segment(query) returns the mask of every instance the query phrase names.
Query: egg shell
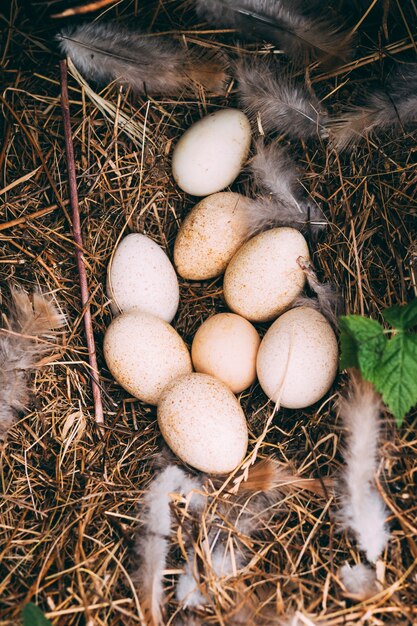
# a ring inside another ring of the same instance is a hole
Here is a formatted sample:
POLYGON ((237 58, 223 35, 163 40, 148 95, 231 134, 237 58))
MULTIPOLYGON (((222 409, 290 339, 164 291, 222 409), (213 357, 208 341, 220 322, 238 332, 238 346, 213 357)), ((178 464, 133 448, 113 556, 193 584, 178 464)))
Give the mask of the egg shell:
POLYGON ((195 371, 214 376, 223 382, 235 393, 239 393, 251 385, 256 380, 256 357, 260 342, 260 337, 252 324, 242 317, 232 313, 221 313, 211 317, 204 322, 197 331, 193 340, 191 354, 195 371))
POLYGON ((231 192, 220 192, 207 197, 195 205, 183 222, 177 236, 174 249, 174 263, 179 275, 188 280, 204 280, 218 276, 224 272, 230 260, 246 239, 247 231, 245 227, 242 212, 249 199, 239 194, 231 192))
POLYGON ((193 124, 182 136, 174 148, 172 160, 172 170, 174 178, 180 188, 191 195, 204 196, 217 192, 225 188, 233 182, 239 173, 248 155, 251 139, 251 130, 249 121, 244 113, 236 109, 223 109, 207 116, 193 124))
POLYGON ((117 382, 133 396, 147 403, 156 405, 164 388, 175 379, 191 372, 192 368, 191 359, 187 346, 177 332, 166 322, 154 316, 133 309, 116 317, 107 329, 104 340, 104 356, 110 371, 117 382))
POLYGON ((149 313, 170 323, 177 312, 179 301, 179 289, 177 275, 169 259, 161 247, 148 237, 141 234, 134 233, 126 236, 117 247, 111 263, 108 268, 107 285, 107 293, 112 302, 111 307, 114 314, 127 311, 134 308, 149 313))
POLYGON ((273 323, 263 338, 257 357, 257 372, 260 385, 268 397, 275 402, 279 402, 284 407, 294 409, 304 408, 313 404, 323 397, 331 387, 338 369, 338 346, 336 337, 329 323, 321 313, 311 307, 299 307, 286 312, 273 323))
POLYGON ((166 442, 176 455, 186 463, 201 471, 213 474, 222 474, 231 472, 239 465, 245 456, 248 444, 248 432, 245 416, 236 398, 227 386, 213 377, 198 373, 194 373, 177 380, 164 390, 158 405, 157 412, 159 427, 166 442))
POLYGON ((232 258, 226 270, 224 278, 224 297, 229 308, 234 312, 252 321, 263 322, 272 320, 289 307, 301 292, 305 283, 305 274, 296 261, 300 256, 309 259, 308 243, 300 232, 291 228, 276 228, 264 232, 247 241, 232 258))

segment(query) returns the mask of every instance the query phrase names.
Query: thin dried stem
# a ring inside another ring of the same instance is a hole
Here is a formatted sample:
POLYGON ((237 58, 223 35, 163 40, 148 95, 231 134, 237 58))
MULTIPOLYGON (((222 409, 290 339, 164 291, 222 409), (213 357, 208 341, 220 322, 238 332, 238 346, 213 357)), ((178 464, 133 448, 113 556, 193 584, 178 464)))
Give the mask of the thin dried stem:
POLYGON ((100 425, 104 424, 104 415, 99 380, 100 376, 97 361, 90 305, 90 299, 84 255, 84 248, 82 236, 76 178, 74 154, 72 138, 68 91, 68 74, 66 61, 62 59, 60 63, 61 83, 61 104, 64 126, 70 197, 70 201, 72 212, 73 233, 76 246, 75 252, 77 261, 81 294, 81 301, 83 309, 83 316, 91 371, 90 375, 92 388, 96 423, 100 425))

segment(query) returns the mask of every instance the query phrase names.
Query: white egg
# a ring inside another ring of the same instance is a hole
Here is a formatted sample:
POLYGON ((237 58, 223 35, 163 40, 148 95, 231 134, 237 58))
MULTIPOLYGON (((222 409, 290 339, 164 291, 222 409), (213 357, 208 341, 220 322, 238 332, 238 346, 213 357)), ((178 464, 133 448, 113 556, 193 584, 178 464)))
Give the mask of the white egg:
POLYGON ((287 408, 296 409, 307 407, 321 399, 330 388, 336 375, 338 367, 338 346, 336 337, 329 323, 321 313, 311 307, 299 307, 286 312, 273 323, 262 340, 257 357, 257 372, 260 385, 269 398, 287 408))
POLYGON ((245 240, 247 233, 242 212, 249 199, 239 194, 231 192, 221 192, 206 197, 194 206, 183 222, 177 236, 174 249, 174 263, 179 275, 188 280, 203 280, 212 278, 224 272, 230 260, 245 240))
POLYGON ((222 313, 213 316, 205 321, 200 327, 194 337, 191 354, 195 371, 214 376, 223 382, 235 393, 239 393, 251 385, 256 380, 256 357, 260 342, 260 338, 257 331, 250 322, 238 315, 231 313, 222 313))
POLYGON ((225 188, 233 182, 239 173, 248 155, 251 139, 251 130, 249 121, 244 113, 236 109, 224 109, 208 115, 192 125, 182 136, 174 148, 172 163, 173 176, 179 187, 191 195, 204 196, 217 192, 225 188))
POLYGON ((110 371, 118 383, 131 394, 135 397, 150 404, 156 405, 164 388, 175 379, 191 372, 192 368, 191 359, 187 346, 177 332, 166 322, 152 315, 133 309, 120 315, 114 319, 107 330, 104 340, 104 356, 110 371))
POLYGON ((224 296, 227 304, 232 311, 252 321, 263 322, 274 319, 291 305, 303 289, 305 282, 305 274, 296 261, 300 256, 309 259, 309 252, 307 242, 300 232, 292 228, 274 228, 260 234, 246 242, 232 258, 226 270, 224 280, 224 296))
POLYGON ((170 323, 177 312, 179 301, 179 288, 176 273, 168 257, 159 245, 145 235, 133 233, 122 239, 115 252, 111 263, 108 268, 107 285, 107 293, 112 302, 111 306, 114 314, 127 311, 134 308, 149 313, 170 323))
POLYGON ((201 471, 214 474, 223 474, 233 471, 241 462, 245 456, 248 444, 248 433, 246 421, 243 411, 233 393, 221 381, 204 374, 195 373, 176 380, 165 389, 158 404, 157 413, 159 426, 166 442, 176 455, 186 463, 201 471))

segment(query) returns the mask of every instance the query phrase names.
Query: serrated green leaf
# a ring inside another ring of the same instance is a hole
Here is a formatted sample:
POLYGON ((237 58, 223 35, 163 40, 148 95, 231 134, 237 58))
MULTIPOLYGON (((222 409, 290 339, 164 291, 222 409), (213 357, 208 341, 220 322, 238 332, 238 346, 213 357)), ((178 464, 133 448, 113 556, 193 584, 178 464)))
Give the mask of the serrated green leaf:
POLYGON ((367 380, 371 380, 378 365, 381 359, 387 340, 383 327, 376 321, 368 318, 356 315, 349 315, 340 318, 341 338, 341 358, 340 363, 342 369, 349 367, 359 367, 363 377, 367 380))
POLYGON ((50 621, 46 618, 42 611, 33 603, 29 602, 24 608, 22 614, 23 626, 52 626, 50 621))
POLYGON ((385 310, 383 314, 384 319, 394 328, 406 330, 410 329, 417 325, 417 299, 411 300, 411 302, 404 306, 394 306, 385 310))
POLYGON ((376 388, 382 396, 383 400, 394 416, 398 425, 400 426, 406 414, 417 402, 417 334, 405 331, 398 331, 387 343, 380 364, 372 381, 376 388))

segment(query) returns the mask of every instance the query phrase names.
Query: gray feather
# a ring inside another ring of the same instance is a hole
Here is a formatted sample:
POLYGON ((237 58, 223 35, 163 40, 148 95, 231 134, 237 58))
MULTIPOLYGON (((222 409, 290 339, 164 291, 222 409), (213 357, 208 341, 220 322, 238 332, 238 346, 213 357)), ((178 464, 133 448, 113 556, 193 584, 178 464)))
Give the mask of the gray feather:
POLYGON ((279 75, 267 62, 240 62, 237 68, 238 90, 238 97, 244 109, 253 121, 258 122, 265 134, 275 132, 304 140, 319 136, 327 120, 327 116, 317 99, 307 89, 304 84, 295 81, 290 76, 287 69, 282 70, 279 75))
POLYGON ((197 13, 201 16, 220 27, 230 26, 238 29, 243 36, 247 38, 268 41, 283 49, 288 56, 296 63, 307 63, 314 59, 322 59, 343 60, 349 56, 352 45, 352 35, 331 22, 328 18, 320 14, 312 15, 305 12, 305 3, 299 0, 196 0, 197 13))
POLYGON ((57 37, 60 43, 61 52, 70 57, 77 68, 86 78, 102 83, 116 82, 128 86, 137 94, 158 94, 169 95, 178 93, 194 82, 199 82, 208 89, 220 89, 225 79, 225 73, 223 64, 218 57, 191 54, 171 39, 146 35, 142 33, 128 30, 115 23, 91 23, 62 31, 57 37))
POLYGON ((258 140, 256 153, 250 164, 255 183, 263 195, 245 206, 245 218, 250 235, 274 226, 288 226, 306 231, 311 231, 315 234, 325 227, 327 223, 319 207, 307 201, 303 194, 302 187, 299 181, 299 173, 295 163, 290 157, 286 149, 275 143, 266 146, 258 140))
POLYGON ((371 132, 383 132, 392 128, 397 128, 401 129, 408 124, 417 121, 417 66, 397 73, 395 77, 388 83, 385 90, 379 90, 368 94, 363 105, 351 107, 339 116, 329 121, 329 126, 334 147, 339 151, 351 148, 362 140, 371 132))

